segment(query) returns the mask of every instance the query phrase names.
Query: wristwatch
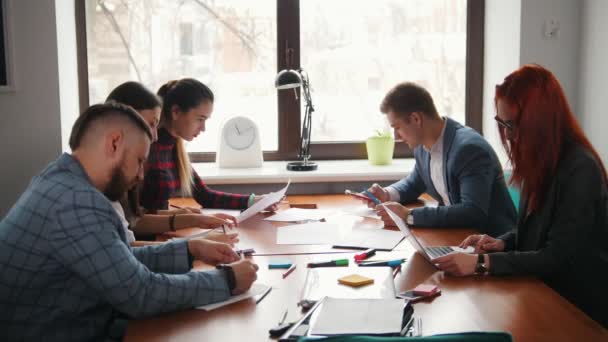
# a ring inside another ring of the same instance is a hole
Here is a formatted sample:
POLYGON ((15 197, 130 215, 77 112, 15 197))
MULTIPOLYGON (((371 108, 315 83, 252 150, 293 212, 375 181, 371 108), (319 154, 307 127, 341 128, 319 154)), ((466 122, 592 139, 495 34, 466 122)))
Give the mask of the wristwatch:
POLYGON ((478 254, 478 257, 477 262, 475 268, 475 274, 482 275, 483 275, 487 274, 488 270, 486 265, 485 264, 485 254, 478 254))
POLYGON ((406 221, 408 225, 414 225, 414 218, 412 214, 408 214, 406 218, 406 221))
POLYGON ((217 266, 216 264, 216 269, 222 270, 224 272, 230 292, 232 292, 236 286, 236 280, 233 268, 229 265, 225 264, 218 264, 217 266))

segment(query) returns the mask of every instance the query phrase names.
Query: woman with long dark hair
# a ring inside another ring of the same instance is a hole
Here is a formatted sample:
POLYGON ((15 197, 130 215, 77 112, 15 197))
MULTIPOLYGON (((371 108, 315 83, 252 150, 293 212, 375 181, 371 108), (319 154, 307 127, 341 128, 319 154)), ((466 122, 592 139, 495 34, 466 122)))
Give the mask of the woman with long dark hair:
MULTIPOLYGON (((128 242, 135 245, 144 244, 135 241, 135 235, 139 238, 154 237, 159 234, 186 228, 196 227, 205 228, 215 228, 224 225, 233 225, 232 216, 219 213, 214 215, 206 215, 188 210, 160 210, 153 214, 145 214, 141 209, 139 196, 141 184, 128 192, 119 202, 112 202, 113 206, 121 218, 126 234, 128 242)), ((153 135, 153 141, 157 141, 157 132, 162 105, 159 97, 138 82, 128 81, 117 86, 108 96, 106 100, 125 104, 135 109, 149 126, 153 135)), ((211 234, 207 237, 221 242, 234 243, 238 241, 236 234, 211 234)))
MULTIPOLYGON (((205 131, 206 121, 212 116, 214 101, 214 95, 210 88, 198 80, 190 78, 185 78, 180 80, 167 82, 157 92, 162 99, 163 104, 158 134, 158 140, 151 145, 150 153, 146 165, 141 203, 144 208, 151 213, 168 208, 169 199, 177 196, 192 197, 205 208, 217 208, 246 209, 254 203, 262 199, 265 195, 225 193, 209 188, 192 167, 186 150, 184 141, 191 141, 201 133, 205 131)), ((275 210, 277 205, 273 205, 268 209, 275 210)))

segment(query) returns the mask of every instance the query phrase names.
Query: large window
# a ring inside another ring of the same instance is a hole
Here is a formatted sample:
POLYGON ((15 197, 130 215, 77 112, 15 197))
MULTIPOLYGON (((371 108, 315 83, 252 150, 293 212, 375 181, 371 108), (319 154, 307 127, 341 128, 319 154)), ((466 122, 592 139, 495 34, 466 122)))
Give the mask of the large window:
POLYGON ((87 47, 89 103, 102 102, 113 88, 129 79, 139 81, 155 92, 166 81, 188 77, 196 78, 206 84, 214 91, 216 98, 212 119, 208 121, 207 131, 186 146, 190 152, 212 152, 216 149, 222 122, 236 115, 246 115, 262 124, 262 145, 264 150, 276 150, 278 146, 278 133, 276 95, 273 82, 276 72, 276 0, 232 0, 210 1, 197 0, 177 1, 155 0, 86 0, 87 47))
MULTIPOLYGON (((294 160, 298 153, 303 104, 300 97, 288 91, 277 92, 272 85, 277 71, 286 68, 303 68, 309 75, 315 109, 312 122, 312 159, 365 158, 364 140, 377 129, 388 129, 386 118, 379 111, 380 100, 391 87, 402 81, 415 81, 429 89, 441 114, 476 128, 481 129, 481 95, 483 39, 483 0, 382 0, 368 1, 346 0, 257 0, 188 0, 176 1, 154 0, 86 0, 86 6, 76 0, 79 29, 79 51, 82 106, 103 101, 111 89, 126 80, 138 80, 154 91, 167 80, 194 77, 209 85, 216 95, 215 110, 206 132, 187 145, 194 161, 213 161, 222 122, 236 115, 247 115, 259 124, 266 160, 294 160)), ((411 153, 404 144, 399 144, 395 155, 406 156, 411 153)))

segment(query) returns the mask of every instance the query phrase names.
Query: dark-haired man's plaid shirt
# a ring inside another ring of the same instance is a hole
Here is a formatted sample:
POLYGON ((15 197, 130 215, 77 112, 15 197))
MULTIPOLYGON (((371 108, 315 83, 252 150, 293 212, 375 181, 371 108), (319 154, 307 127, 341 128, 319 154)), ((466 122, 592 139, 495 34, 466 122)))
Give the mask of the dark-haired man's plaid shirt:
POLYGON ((127 319, 189 308, 223 300, 229 297, 229 289, 224 275, 215 270, 203 272, 190 272, 191 266, 185 241, 131 249, 127 244, 120 220, 106 197, 92 185, 80 163, 69 154, 64 154, 34 179, 0 224, 0 340, 37 341, 77 341, 121 339, 125 331, 127 319))
MULTIPOLYGON (((142 188, 141 199, 142 206, 146 209, 152 211, 168 208, 168 202, 169 198, 179 196, 181 185, 178 174, 176 140, 165 128, 158 129, 158 140, 151 145, 149 156, 145 168, 144 184, 142 188)), ((218 208, 243 209, 247 208, 249 196, 222 192, 210 189, 200 178, 196 172, 192 169, 194 182, 192 190, 192 195, 195 200, 204 207, 209 208, 218 208)))

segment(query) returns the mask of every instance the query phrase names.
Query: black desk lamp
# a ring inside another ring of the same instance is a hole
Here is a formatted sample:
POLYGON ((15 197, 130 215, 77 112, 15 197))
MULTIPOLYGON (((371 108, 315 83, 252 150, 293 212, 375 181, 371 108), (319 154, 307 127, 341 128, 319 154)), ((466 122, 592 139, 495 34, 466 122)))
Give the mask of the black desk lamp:
POLYGON ((293 89, 301 87, 306 103, 305 114, 302 128, 301 141, 301 145, 298 157, 303 160, 301 161, 291 162, 287 163, 287 170, 294 171, 310 171, 315 170, 319 167, 316 163, 308 161, 311 157, 309 152, 311 136, 311 116, 314 109, 310 93, 310 88, 308 76, 304 70, 300 68, 299 70, 287 69, 281 70, 277 75, 275 81, 275 86, 278 90, 285 89, 293 89))

